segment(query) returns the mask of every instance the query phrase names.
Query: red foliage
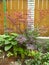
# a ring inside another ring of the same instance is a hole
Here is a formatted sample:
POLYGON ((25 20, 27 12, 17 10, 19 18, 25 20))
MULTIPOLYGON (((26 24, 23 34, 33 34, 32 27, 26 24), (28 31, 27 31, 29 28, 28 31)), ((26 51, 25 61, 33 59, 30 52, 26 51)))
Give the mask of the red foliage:
POLYGON ((40 15, 40 19, 42 19, 46 16, 49 15, 49 10, 47 9, 45 10, 38 10, 40 15))

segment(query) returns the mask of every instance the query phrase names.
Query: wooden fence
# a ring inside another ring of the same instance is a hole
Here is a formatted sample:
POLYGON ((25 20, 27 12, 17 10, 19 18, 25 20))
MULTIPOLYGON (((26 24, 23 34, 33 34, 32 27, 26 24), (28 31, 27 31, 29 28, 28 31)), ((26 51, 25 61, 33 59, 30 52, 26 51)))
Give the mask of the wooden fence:
MULTIPOLYGON (((0 0, 0 34, 3 34, 4 32, 6 30, 6 31, 9 31, 12 32, 13 31, 13 32, 18 32, 19 33, 21 29, 21 31, 24 31, 26 29, 26 26, 27 26, 27 8, 28 8, 28 1, 31 1, 31 0, 0 0), (17 20, 20 19, 20 17, 17 19, 17 15, 22 15, 23 17, 21 17, 21 19, 23 19, 23 20, 20 21, 20 20, 17 20), (25 23, 24 22, 22 23, 22 21, 25 21, 25 23), (6 5, 4 4, 6 2, 6 5), (6 25, 4 24, 6 22, 6 25), (6 29, 4 28, 6 26, 6 29), (17 27, 19 27, 19 29, 17 27), (12 23, 12 22, 14 22, 12 23), (9 28, 11 28, 9 29, 9 28), (6 13, 5 13, 6 12, 6 13), (18 13, 18 14, 17 13, 18 13), (25 15, 24 14, 25 14, 25 15), (24 19, 25 19, 25 20, 24 19), (15 24, 14 23, 15 23, 15 24), (8 29, 8 30, 7 30, 8 29)), ((33 24, 35 27, 38 28, 39 32, 42 36, 49 36, 49 0, 35 0, 35 5, 34 6, 35 6, 35 10, 34 10, 35 11, 35 14, 34 14, 34 24, 33 24)), ((33 0, 32 0, 33 1, 33 0)))
POLYGON ((22 17, 20 18, 25 20, 24 21, 26 21, 26 19, 27 15, 26 17, 27 9, 27 1, 25 0, 0 0, 0 34, 3 34, 4 32, 4 31, 17 32, 19 33, 21 29, 22 33, 25 29, 26 28, 26 24, 25 26, 26 22, 22 22, 23 20, 19 21, 21 20, 18 20, 18 18, 22 17), (19 16, 20 16, 21 17, 19 17, 19 16), (15 23, 15 24, 14 25, 14 23, 15 23))
POLYGON ((34 18, 35 22, 35 26, 39 29, 39 33, 43 36, 49 36, 49 0, 35 0, 35 18, 34 16, 35 20, 34 18))

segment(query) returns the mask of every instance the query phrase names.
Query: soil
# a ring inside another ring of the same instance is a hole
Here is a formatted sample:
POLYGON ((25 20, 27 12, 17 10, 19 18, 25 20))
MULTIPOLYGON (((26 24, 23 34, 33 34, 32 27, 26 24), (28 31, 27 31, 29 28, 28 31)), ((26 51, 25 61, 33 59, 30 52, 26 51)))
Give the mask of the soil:
POLYGON ((12 57, 10 58, 3 58, 5 59, 0 58, 0 65, 18 65, 16 62, 16 58, 12 57))
POLYGON ((5 54, 4 53, 0 55, 0 65, 25 65, 24 61, 26 60, 22 59, 20 57, 10 57, 9 59, 8 57, 5 57, 5 54), (19 58, 19 59, 18 59, 19 58), (21 59, 21 60, 20 59, 21 59))

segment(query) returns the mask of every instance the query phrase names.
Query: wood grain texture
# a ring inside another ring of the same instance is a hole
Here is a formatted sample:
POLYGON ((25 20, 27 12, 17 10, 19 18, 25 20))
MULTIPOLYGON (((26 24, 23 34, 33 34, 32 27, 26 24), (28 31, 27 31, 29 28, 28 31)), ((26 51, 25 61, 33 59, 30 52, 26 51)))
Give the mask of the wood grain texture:
MULTIPOLYGON (((19 10, 18 7, 18 0, 12 0, 12 4, 11 5, 11 0, 8 0, 8 2, 6 1, 7 10, 8 14, 9 15, 13 18, 15 19, 16 17, 14 14, 14 12, 19 12, 23 13, 21 12, 26 13, 27 11, 27 0, 23 0, 23 10, 22 7, 22 0, 19 0, 19 10), (11 9, 11 7, 12 7, 12 8, 11 9)), ((0 34, 4 33, 4 14, 5 16, 3 9, 3 1, 1 0, 0 3, 0 34)), ((12 32, 21 32, 17 30, 19 29, 17 28, 16 27, 19 26, 19 20, 18 22, 16 19, 16 26, 13 24, 12 25, 12 21, 8 19, 7 19, 6 23, 7 21, 7 28, 13 29, 12 30, 12 32)), ((23 31, 24 30, 26 26, 22 23, 20 23, 22 25, 20 25, 20 29, 23 31)), ((23 16, 26 17, 28 16, 23 16)))

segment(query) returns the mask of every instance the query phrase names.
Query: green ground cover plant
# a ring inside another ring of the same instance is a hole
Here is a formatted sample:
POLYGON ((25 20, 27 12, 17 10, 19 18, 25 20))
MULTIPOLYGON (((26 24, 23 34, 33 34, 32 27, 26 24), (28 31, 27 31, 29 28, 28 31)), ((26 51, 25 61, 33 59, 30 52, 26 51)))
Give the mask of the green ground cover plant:
MULTIPOLYGON (((27 31, 25 32, 24 33, 24 34, 10 33, 6 33, 2 35, 0 35, 0 53, 1 55, 4 51, 5 55, 5 57, 17 57, 15 58, 19 59, 17 58, 22 59, 25 60, 22 62, 26 65, 49 65, 49 40, 44 41, 46 42, 42 42, 38 40, 37 41, 38 32, 34 31, 27 31), (42 44, 41 45, 41 43, 42 43, 42 44)), ((22 63, 22 65, 23 65, 23 64, 22 63)))

